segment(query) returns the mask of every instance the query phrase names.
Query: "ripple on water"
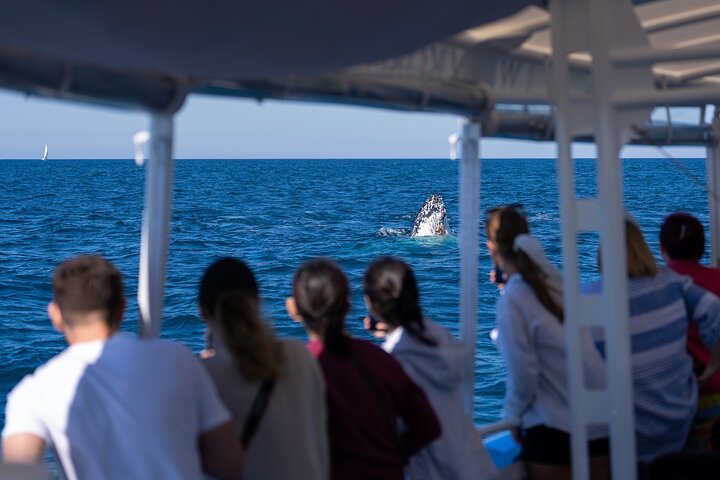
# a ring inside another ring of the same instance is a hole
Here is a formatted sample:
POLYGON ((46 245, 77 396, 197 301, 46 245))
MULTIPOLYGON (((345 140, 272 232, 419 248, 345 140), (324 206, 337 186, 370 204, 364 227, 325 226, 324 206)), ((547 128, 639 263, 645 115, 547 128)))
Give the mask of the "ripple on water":
MULTIPOLYGON (((444 160, 253 160, 241 161, 177 161, 166 292, 163 337, 183 342, 196 351, 202 348, 203 336, 196 305, 197 283, 204 269, 215 258, 229 254, 244 259, 258 275, 264 311, 280 335, 305 339, 302 327, 288 318, 284 308, 294 270, 303 260, 321 255, 335 258, 346 269, 353 289, 352 308, 347 321, 350 332, 367 339, 360 322, 365 313, 360 289, 364 269, 378 255, 395 255, 407 260, 416 271, 425 313, 458 334, 459 273, 457 163, 444 160), (431 192, 443 195, 452 234, 443 238, 410 238, 408 234, 419 207, 431 192)), ((63 338, 50 327, 45 311, 50 295, 49 279, 54 265, 68 256, 83 252, 101 252, 123 270, 129 305, 123 329, 136 331, 139 317, 135 306, 144 172, 129 161, 84 161, 60 162, 2 161, 0 171, 3 206, 0 211, 0 388, 6 393, 22 376, 64 348, 63 338)), ((560 262, 559 216, 554 162, 547 160, 483 160, 481 211, 498 204, 523 203, 533 230, 545 246, 552 261, 560 262)), ((664 159, 625 161, 625 204, 645 230, 651 247, 657 253, 657 230, 663 214, 679 209, 691 211, 707 222, 706 194, 664 159)), ((475 421, 488 422, 497 419, 504 390, 504 366, 488 335, 495 322, 494 311, 497 289, 487 282, 490 261, 484 247, 484 230, 480 228, 480 262, 475 398, 475 421)), ((597 238, 582 235, 578 260, 585 279, 597 275, 595 265, 597 238)), ((577 190, 582 197, 595 195, 594 161, 577 161, 577 190)), ((704 162, 692 159, 684 163, 700 178, 705 178, 704 162)), ((5 394, 0 397, 0 416, 4 410, 5 394)))

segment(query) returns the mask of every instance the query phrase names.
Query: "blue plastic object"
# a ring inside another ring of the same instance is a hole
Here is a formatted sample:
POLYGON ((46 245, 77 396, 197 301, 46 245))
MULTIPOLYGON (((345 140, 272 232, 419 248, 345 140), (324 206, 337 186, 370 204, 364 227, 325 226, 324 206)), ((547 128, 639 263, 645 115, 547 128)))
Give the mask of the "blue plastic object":
POLYGON ((521 447, 513 438, 509 431, 505 431, 490 436, 484 439, 484 443, 486 448, 495 464, 498 469, 502 469, 507 467, 514 463, 521 451, 521 447))

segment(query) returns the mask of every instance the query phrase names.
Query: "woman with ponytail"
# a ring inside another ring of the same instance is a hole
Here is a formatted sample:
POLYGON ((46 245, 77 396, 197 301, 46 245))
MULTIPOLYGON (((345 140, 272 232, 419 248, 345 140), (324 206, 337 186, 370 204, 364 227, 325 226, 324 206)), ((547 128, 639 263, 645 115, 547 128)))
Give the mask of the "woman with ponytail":
POLYGON ((302 322, 310 338, 309 349, 317 359, 325 376, 329 417, 328 423, 331 457, 331 479, 336 480, 403 480, 406 460, 440 435, 440 425, 424 393, 407 375, 400 364, 390 355, 369 342, 352 338, 345 331, 345 319, 350 307, 350 290, 348 280, 338 265, 328 259, 314 259, 303 264, 296 272, 293 281, 293 296, 286 301, 288 313, 294 320, 302 322))
MULTIPOLYGON (((565 337, 563 329, 562 286, 561 274, 547 259, 539 242, 530 236, 527 221, 517 207, 503 207, 492 210, 488 222, 488 244, 494 261, 506 275, 505 289, 497 304, 498 347, 507 367, 506 390, 503 412, 504 419, 520 425, 513 433, 522 446, 522 458, 526 463, 529 479, 571 479, 570 440, 571 421, 568 397, 565 337)), ((607 426, 597 425, 588 429, 591 475, 593 479, 609 478, 607 426)), ((591 389, 602 389, 605 384, 605 366, 593 342, 590 331, 583 338, 584 365, 586 385, 591 389)))
POLYGON ((214 355, 202 360, 215 383, 221 397, 232 414, 246 452, 242 479, 276 479, 287 478, 312 480, 329 478, 329 453, 326 429, 327 416, 322 375, 315 361, 299 341, 276 339, 273 330, 261 318, 257 284, 251 270, 242 262, 233 258, 223 258, 210 266, 205 272, 200 285, 198 302, 201 315, 214 339, 214 355))
POLYGON ((384 334, 383 349, 394 356, 400 363, 408 375, 423 389, 439 418, 442 429, 442 436, 410 459, 406 472, 411 479, 443 480, 481 480, 497 478, 497 471, 482 442, 471 419, 464 413, 462 384, 467 374, 465 370, 465 350, 462 344, 454 339, 447 329, 423 317, 420 305, 418 288, 412 269, 401 260, 391 257, 382 257, 373 262, 364 275, 363 283, 364 299, 370 315, 365 320, 365 326, 368 330, 376 322, 380 326, 370 332, 384 334))

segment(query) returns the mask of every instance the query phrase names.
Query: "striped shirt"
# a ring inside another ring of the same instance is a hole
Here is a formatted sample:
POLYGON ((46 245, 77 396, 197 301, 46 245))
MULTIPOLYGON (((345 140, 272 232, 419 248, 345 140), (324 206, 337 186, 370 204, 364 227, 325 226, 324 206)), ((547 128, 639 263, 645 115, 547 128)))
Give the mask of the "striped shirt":
MULTIPOLYGON (((714 346, 720 338, 720 299, 713 294, 695 285, 689 277, 680 276, 669 270, 662 270, 656 276, 629 279, 630 322, 637 451, 639 460, 647 461, 666 453, 679 451, 686 440, 697 404, 697 385, 692 369, 692 361, 686 350, 686 339, 689 321, 696 324, 703 342, 709 346, 714 346)), ((599 348, 604 353, 604 335, 599 329, 595 337, 599 348)), ((586 286, 587 293, 600 293, 600 283, 586 286)))

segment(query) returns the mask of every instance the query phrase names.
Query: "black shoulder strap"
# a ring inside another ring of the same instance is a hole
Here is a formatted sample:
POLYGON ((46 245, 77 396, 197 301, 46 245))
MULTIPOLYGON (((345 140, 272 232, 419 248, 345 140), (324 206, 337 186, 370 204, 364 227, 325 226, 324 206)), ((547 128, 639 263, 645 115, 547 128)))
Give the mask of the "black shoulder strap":
POLYGON ((240 439, 243 448, 247 449, 259 425, 261 419, 266 410, 268 404, 274 387, 274 380, 268 380, 262 383, 250 409, 248 416, 243 427, 240 439))

